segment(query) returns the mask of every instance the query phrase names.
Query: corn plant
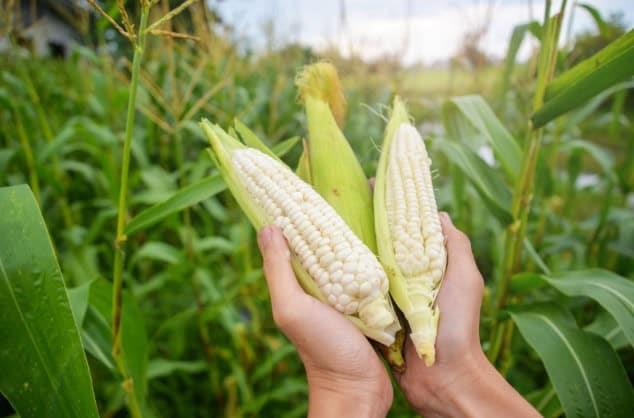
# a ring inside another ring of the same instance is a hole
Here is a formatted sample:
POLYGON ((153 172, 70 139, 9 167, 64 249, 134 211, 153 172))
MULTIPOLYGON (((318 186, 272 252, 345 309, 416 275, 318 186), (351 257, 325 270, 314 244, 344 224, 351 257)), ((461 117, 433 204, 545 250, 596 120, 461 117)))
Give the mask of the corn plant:
MULTIPOLYGON (((299 158, 306 181, 329 159, 328 142, 336 134, 340 156, 348 142, 360 167, 353 185, 377 174, 386 113, 395 92, 405 99, 413 121, 433 128, 427 146, 438 205, 470 236, 478 264, 487 280, 481 334, 485 350, 511 383, 546 416, 617 416, 631 412, 632 286, 634 221, 630 203, 634 177, 634 151, 631 98, 632 31, 574 68, 567 68, 569 48, 557 49, 561 11, 517 27, 503 66, 487 69, 478 82, 456 72, 451 86, 435 80, 432 90, 421 90, 426 73, 403 71, 403 82, 393 83, 392 75, 342 60, 342 82, 348 101, 347 111, 328 116, 329 104, 296 100, 295 72, 316 57, 309 51, 295 47, 258 57, 245 55, 222 34, 221 23, 202 2, 126 2, 96 2, 103 17, 96 23, 100 48, 78 47, 66 62, 25 56, 17 43, 0 60, 0 172, 1 235, 0 256, 1 270, 0 337, 0 390, 13 408, 0 401, 0 415, 40 416, 260 416, 293 417, 305 415, 307 390, 302 367, 291 344, 274 328, 252 229, 205 150, 209 146, 197 122, 205 116, 247 142, 252 139, 294 168, 299 158), (514 59, 522 39, 529 35, 540 41, 540 53, 521 64, 514 59), (114 31, 119 52, 108 54, 110 32, 114 31), (323 151, 310 155, 300 149, 300 142, 323 151), (496 82, 490 90, 482 80, 492 76, 496 82), (318 109, 330 122, 311 117, 318 109)), ((390 416, 411 416, 399 392, 390 416)), ((343 172, 313 185, 341 184, 343 172)), ((336 196, 323 196, 339 212, 336 196)))

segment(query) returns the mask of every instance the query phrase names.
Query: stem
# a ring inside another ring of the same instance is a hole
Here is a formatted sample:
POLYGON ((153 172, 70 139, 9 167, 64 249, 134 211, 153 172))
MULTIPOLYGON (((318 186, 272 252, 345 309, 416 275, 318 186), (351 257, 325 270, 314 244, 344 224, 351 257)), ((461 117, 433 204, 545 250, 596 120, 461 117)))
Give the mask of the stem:
POLYGON ((144 4, 141 11, 139 34, 135 41, 130 90, 128 100, 127 114, 121 170, 115 245, 115 253, 113 273, 113 295, 112 326, 113 340, 112 353, 120 372, 124 379, 124 387, 128 395, 128 402, 131 414, 136 418, 142 416, 133 386, 121 350, 121 323, 122 301, 122 279, 126 240, 125 229, 127 218, 127 197, 132 138, 135 120, 137 89, 141 63, 145 47, 146 34, 145 30, 149 13, 149 5, 144 4))
MULTIPOLYGON (((503 349, 505 340, 510 341, 511 335, 504 336, 505 323, 498 320, 498 314, 506 305, 508 297, 511 278, 514 273, 518 271, 533 193, 535 173, 543 135, 543 128, 535 129, 529 119, 529 131, 528 146, 522 162, 522 166, 514 192, 511 210, 513 221, 507 228, 505 239, 505 251, 503 260, 501 265, 502 271, 499 281, 492 315, 493 321, 488 358, 494 365, 503 349)), ((538 67, 537 84, 533 101, 533 112, 537 110, 543 105, 546 87, 552 78, 556 61, 557 41, 566 1, 562 2, 561 10, 556 18, 550 19, 550 11, 551 1, 547 0, 544 18, 544 34, 541 41, 540 60, 538 67)))
POLYGON ((132 137, 135 119, 135 107, 141 61, 145 45, 145 33, 143 29, 147 26, 148 10, 144 7, 141 14, 140 28, 138 40, 134 47, 135 51, 133 61, 130 90, 128 101, 127 114, 122 160, 119 195, 116 236, 115 241, 115 256, 113 280, 113 355, 117 356, 120 352, 120 326, 123 260, 125 245, 127 239, 125 232, 127 209, 127 194, 132 137))

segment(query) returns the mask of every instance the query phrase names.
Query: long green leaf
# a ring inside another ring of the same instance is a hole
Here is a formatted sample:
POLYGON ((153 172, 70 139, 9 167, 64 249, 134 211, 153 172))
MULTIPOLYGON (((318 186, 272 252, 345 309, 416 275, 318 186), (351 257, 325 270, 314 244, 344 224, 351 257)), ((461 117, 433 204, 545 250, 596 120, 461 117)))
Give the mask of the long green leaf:
POLYGON ((527 33, 532 33, 538 40, 541 27, 537 21, 532 21, 532 22, 521 24, 514 27, 508 47, 505 59, 504 70, 502 76, 502 92, 503 96, 507 92, 515 65, 518 51, 523 42, 527 33))
POLYGON ((617 84, 605 90, 596 96, 583 106, 575 111, 568 119, 566 124, 569 129, 577 126, 596 112, 606 99, 612 95, 621 92, 625 90, 634 89, 634 80, 632 80, 617 84))
POLYGON ((35 199, 27 186, 0 188, 0 277, 0 390, 13 406, 22 418, 60 417, 97 418, 98 414, 87 363, 65 289, 63 278, 43 219, 35 199))
POLYGON ((623 367, 618 357, 610 345, 602 338, 579 329, 569 313, 556 305, 536 305, 524 311, 510 312, 520 332, 528 343, 538 354, 542 360, 563 407, 567 417, 629 417, 634 409, 634 392, 623 367))
POLYGON ((454 164, 464 173, 466 178, 472 183, 485 204, 491 212, 502 224, 506 224, 510 223, 512 219, 510 211, 511 201, 511 194, 508 188, 497 172, 485 164, 483 160, 471 150, 452 141, 446 141, 440 140, 435 143, 449 160, 454 164))
POLYGON ((604 90, 620 82, 630 79, 634 74, 634 29, 625 34, 591 57, 583 61, 558 77, 549 84, 546 90, 546 101, 543 105, 532 117, 533 125, 540 127, 559 116, 581 105, 604 90))
POLYGON ((443 119, 448 133, 458 142, 466 139, 461 137, 469 134, 469 130, 483 136, 492 147, 498 160, 511 180, 516 180, 519 173, 521 162, 521 150, 517 142, 499 120, 483 98, 477 95, 472 95, 451 98, 443 107, 443 119))
POLYGON ((561 150, 568 150, 585 152, 595 160, 601 168, 606 178, 611 182, 616 182, 617 178, 617 173, 613 170, 614 164, 612 155, 606 150, 596 143, 578 139, 569 141, 563 145, 562 144, 561 150))
MULTIPOLYGON (((121 328, 122 348, 123 359, 129 372, 137 398, 141 403, 143 408, 147 388, 148 344, 146 331, 143 316, 131 294, 124 292, 121 328)), ((112 299, 112 287, 111 283, 102 279, 97 279, 91 283, 89 302, 89 307, 85 320, 84 328, 87 337, 98 346, 94 347, 97 360, 105 360, 104 364, 108 366, 111 361, 110 353, 112 340, 111 325, 112 299)))
POLYGON ((176 372, 188 373, 189 374, 199 373, 205 371, 207 367, 207 363, 203 361, 177 361, 158 358, 153 360, 149 363, 148 370, 148 379, 158 378, 170 375, 176 372))
POLYGON ((568 296, 584 296, 595 300, 612 315, 623 331, 632 346, 634 346, 634 283, 609 271, 597 269, 566 272, 556 276, 544 278, 549 284, 568 296))
POLYGON ((597 26, 597 28, 602 35, 607 35, 608 27, 605 20, 602 18, 601 14, 597 8, 589 4, 585 3, 578 3, 577 6, 587 11, 590 15, 594 21, 597 26))
POLYGON ((126 227, 126 234, 132 234, 144 229, 160 221, 165 218, 186 208, 194 205, 217 194, 226 189, 226 185, 218 173, 206 177, 179 190, 166 200, 150 207, 142 211, 129 222, 126 227))
POLYGON ((630 345, 623 331, 612 315, 605 311, 601 311, 592 323, 585 327, 584 330, 594 333, 602 337, 611 344, 615 350, 619 350, 629 346, 630 345))
MULTIPOLYGON (((162 220, 171 215, 201 202, 225 190, 226 186, 221 176, 217 172, 196 182, 184 187, 176 192, 167 199, 144 210, 134 217, 127 225, 125 230, 126 234, 133 234, 142 230, 162 220)), ((292 137, 275 145, 272 150, 267 152, 279 159, 292 149, 299 141, 299 137, 292 137)), ((238 121, 236 119, 236 127, 240 126, 240 134, 248 136, 252 132, 238 121)), ((258 140, 252 140, 252 146, 259 143, 258 149, 266 146, 258 140)))

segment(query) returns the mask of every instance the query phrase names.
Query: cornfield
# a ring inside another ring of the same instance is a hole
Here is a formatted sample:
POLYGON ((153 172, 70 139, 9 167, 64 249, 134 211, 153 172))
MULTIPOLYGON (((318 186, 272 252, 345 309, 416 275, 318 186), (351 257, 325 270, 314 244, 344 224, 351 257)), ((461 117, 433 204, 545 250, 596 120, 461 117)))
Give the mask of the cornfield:
MULTIPOLYGON (((201 1, 88 1, 86 41, 76 46, 65 60, 36 56, 21 44, 15 13, 22 3, 4 0, 0 36, 8 42, 0 58, 0 417, 305 417, 308 393, 303 366, 292 345, 274 325, 255 232, 208 153, 209 141, 198 123, 205 118, 243 138, 256 133, 270 154, 294 168, 300 165, 306 137, 314 135, 296 88, 296 73, 306 66, 326 57, 339 69, 348 107, 340 125, 367 179, 377 174, 389 109, 396 95, 403 98, 433 160, 432 172, 437 204, 469 238, 486 286, 479 333, 483 350, 502 375, 545 417, 629 417, 634 409, 634 78, 634 31, 626 28, 605 45, 580 59, 574 42, 560 43, 565 8, 591 14, 600 33, 610 25, 592 5, 563 1, 557 8, 547 0, 545 17, 514 27, 505 58, 473 73, 446 69, 462 81, 442 89, 418 83, 424 70, 402 66, 382 68, 295 45, 255 53, 243 49, 223 28, 212 7, 201 1), (521 44, 531 39, 537 46, 527 62, 516 58, 521 44)), ((414 416, 398 388, 389 417, 414 416)))

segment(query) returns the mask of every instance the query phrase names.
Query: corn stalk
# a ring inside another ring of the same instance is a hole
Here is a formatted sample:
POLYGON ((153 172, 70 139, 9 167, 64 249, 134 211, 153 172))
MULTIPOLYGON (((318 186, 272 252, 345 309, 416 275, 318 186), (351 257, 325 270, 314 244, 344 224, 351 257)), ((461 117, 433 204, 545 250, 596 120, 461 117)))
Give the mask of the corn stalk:
MULTIPOLYGON (((512 201, 512 213, 513 221, 507 228, 505 236, 504 255, 501 266, 502 270, 492 311, 493 317, 493 324, 488 355, 491 362, 496 362, 506 342, 510 341, 510 331, 504 321, 499 321, 498 314, 507 305, 511 277, 519 269, 531 202, 533 198, 534 180, 538 158, 543 136, 543 127, 536 128, 529 119, 528 142, 512 201)), ((544 18, 544 27, 538 64, 537 83, 532 105, 533 113, 542 107, 547 86, 553 76, 556 60, 558 39, 566 3, 564 0, 559 13, 550 19, 551 0, 547 0, 544 18)))
POLYGON ((127 109, 126 123, 121 168, 115 244, 115 253, 113 273, 113 293, 112 328, 113 340, 112 353, 118 368, 126 383, 123 385, 127 393, 130 412, 134 418, 142 417, 139 401, 136 397, 133 386, 129 381, 129 373, 121 349, 121 324, 122 302, 122 282, 125 248, 127 237, 125 233, 125 228, 127 220, 127 200, 132 138, 135 120, 137 90, 141 64, 145 47, 147 25, 150 6, 147 2, 142 5, 138 35, 133 40, 134 52, 130 86, 127 109))

